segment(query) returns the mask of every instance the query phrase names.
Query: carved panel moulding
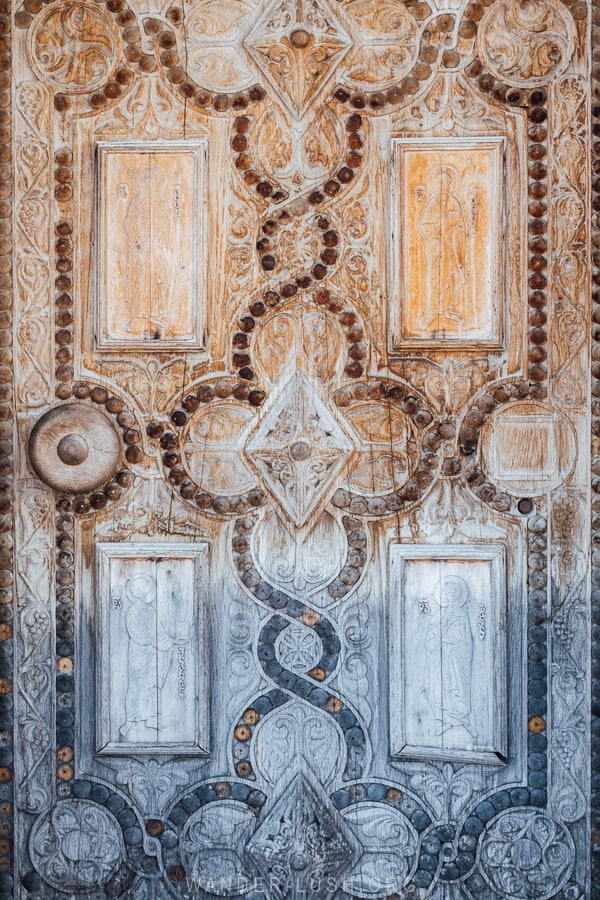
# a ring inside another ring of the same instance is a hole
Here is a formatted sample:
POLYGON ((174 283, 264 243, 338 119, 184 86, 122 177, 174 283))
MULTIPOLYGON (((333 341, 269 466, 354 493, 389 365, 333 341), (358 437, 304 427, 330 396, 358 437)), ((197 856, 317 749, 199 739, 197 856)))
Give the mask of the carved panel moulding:
POLYGON ((100 142, 97 147, 98 189, 96 299, 96 341, 99 349, 202 349, 204 341, 206 264, 207 260, 205 212, 206 198, 205 177, 208 145, 203 141, 163 142, 133 143, 100 142))
POLYGON ((499 766, 507 758, 506 599, 505 551, 502 545, 394 545, 390 549, 391 586, 390 603, 390 712, 392 755, 418 759, 445 759, 457 762, 482 762, 499 766), (417 646, 422 648, 417 660, 408 649, 417 646))
POLYGON ((504 171, 504 139, 467 139, 453 138, 445 140, 394 139, 392 150, 391 257, 390 261, 391 351, 420 348, 440 349, 445 346, 479 349, 502 349, 504 336, 505 296, 503 247, 504 171))
POLYGON ((98 575, 96 593, 97 695, 97 752, 104 754, 205 754, 208 749, 208 647, 204 590, 207 544, 141 544, 102 543, 97 545, 98 575))

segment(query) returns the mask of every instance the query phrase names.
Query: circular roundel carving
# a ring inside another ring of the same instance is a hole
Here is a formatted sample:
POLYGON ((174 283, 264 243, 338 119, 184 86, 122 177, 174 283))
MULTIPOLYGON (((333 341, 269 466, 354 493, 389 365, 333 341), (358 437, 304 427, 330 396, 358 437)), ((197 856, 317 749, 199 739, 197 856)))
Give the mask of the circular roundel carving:
POLYGON ((119 437, 111 422, 99 409, 81 404, 73 403, 54 408, 41 417, 34 427, 29 440, 29 454, 31 463, 39 478, 54 489, 71 493, 77 493, 91 491, 108 481, 113 475, 118 463, 121 449, 119 437))
POLYGON ((565 417, 540 404, 527 401, 508 405, 491 415, 482 430, 481 446, 483 466, 489 477, 513 495, 527 497, 538 496, 559 485, 570 471, 575 461, 575 442, 572 427, 565 417))
POLYGON ((95 4, 87 2, 54 4, 38 19, 31 38, 30 50, 32 65, 44 79, 69 92, 86 92, 102 85, 109 79, 119 57, 120 34, 114 19, 95 4))
POLYGON ((504 812, 488 823, 481 839, 480 860, 481 872, 490 886, 501 895, 521 900, 545 900, 557 896, 568 880, 574 861, 574 849, 572 839, 567 829, 544 812, 524 809, 515 809, 504 812))
POLYGON ((123 842, 121 829, 115 817, 107 810, 93 803, 82 800, 65 800, 36 820, 31 832, 29 848, 33 865, 40 876, 46 883, 64 892, 80 894, 95 891, 107 883, 114 874, 123 855, 123 842))
POLYGON ((501 0, 489 8, 479 27, 479 53, 485 65, 496 78, 509 84, 521 87, 540 85, 560 75, 567 67, 574 50, 576 33, 572 16, 563 5, 545 0, 501 0))

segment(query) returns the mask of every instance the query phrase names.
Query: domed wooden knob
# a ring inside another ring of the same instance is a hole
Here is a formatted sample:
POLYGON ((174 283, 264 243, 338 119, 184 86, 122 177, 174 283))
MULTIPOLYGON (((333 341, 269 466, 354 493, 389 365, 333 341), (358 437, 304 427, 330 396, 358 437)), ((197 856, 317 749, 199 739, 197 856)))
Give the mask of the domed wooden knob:
POLYGON ((70 403, 51 409, 40 418, 32 430, 29 441, 29 456, 32 467, 40 479, 54 489, 70 493, 78 493, 92 491, 111 479, 118 465, 121 449, 119 436, 110 419, 100 409, 79 403, 70 403))

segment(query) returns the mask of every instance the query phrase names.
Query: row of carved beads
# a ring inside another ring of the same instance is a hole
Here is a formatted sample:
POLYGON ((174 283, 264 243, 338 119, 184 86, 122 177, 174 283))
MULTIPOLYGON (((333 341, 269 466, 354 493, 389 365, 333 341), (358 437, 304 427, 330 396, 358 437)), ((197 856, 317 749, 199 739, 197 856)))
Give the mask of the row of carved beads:
POLYGON ((75 712, 74 707, 75 675, 74 626, 74 587, 75 579, 74 564, 75 550, 73 504, 70 497, 60 494, 56 500, 56 646, 57 653, 56 666, 56 699, 57 777, 59 784, 58 792, 60 796, 68 791, 60 786, 74 779, 75 712))
POLYGON ((70 395, 70 389, 64 387, 64 383, 72 381, 74 375, 73 364, 73 260, 73 163, 71 150, 63 146, 54 153, 54 193, 58 208, 58 216, 55 228, 54 260, 55 272, 55 374, 57 382, 56 395, 59 399, 67 399, 70 395))

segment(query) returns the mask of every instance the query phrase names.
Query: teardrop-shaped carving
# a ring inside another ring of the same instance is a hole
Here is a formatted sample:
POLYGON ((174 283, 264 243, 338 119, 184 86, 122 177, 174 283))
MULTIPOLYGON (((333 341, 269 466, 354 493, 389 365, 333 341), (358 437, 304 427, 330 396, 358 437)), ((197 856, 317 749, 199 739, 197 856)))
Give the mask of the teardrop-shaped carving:
POLYGON ((287 176, 291 174, 294 152, 291 127, 287 117, 280 108, 275 105, 269 105, 265 113, 258 121, 252 136, 252 148, 255 158, 259 159, 268 174, 276 178, 287 176))
POLYGON ((311 122, 303 138, 302 155, 305 173, 311 178, 324 176, 335 164, 342 152, 344 139, 342 128, 339 120, 328 106, 324 106, 311 122))
POLYGON ((297 324, 292 316, 286 313, 280 313, 265 322, 255 336, 253 343, 253 360, 255 365, 270 382, 274 383, 285 370, 295 354, 297 343, 297 324))
POLYGON ((345 537, 340 525, 329 513, 323 512, 308 532, 291 531, 276 512, 270 512, 257 532, 255 549, 257 561, 269 581, 284 590, 309 595, 327 585, 343 567, 345 556, 345 537), (322 553, 325 546, 328 553, 322 553))

